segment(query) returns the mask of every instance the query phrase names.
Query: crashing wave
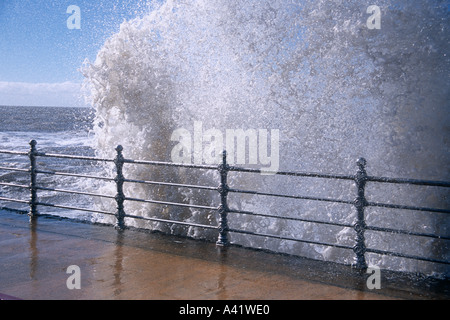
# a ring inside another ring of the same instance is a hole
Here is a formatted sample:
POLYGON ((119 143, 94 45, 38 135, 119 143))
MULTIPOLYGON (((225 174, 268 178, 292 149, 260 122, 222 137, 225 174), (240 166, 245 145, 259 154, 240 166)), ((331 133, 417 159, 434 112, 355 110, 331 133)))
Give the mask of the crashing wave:
MULTIPOLYGON (((175 142, 170 140, 172 133, 179 127, 193 133, 195 122, 201 122, 204 128, 224 132, 228 129, 279 129, 279 169, 352 174, 356 172, 355 160, 362 156, 367 158, 369 175, 449 180, 448 151, 449 44, 448 39, 449 13, 444 1, 377 1, 381 15, 381 29, 369 29, 367 7, 359 1, 223 0, 167 0, 139 18, 123 22, 119 32, 106 41, 93 63, 87 63, 84 69, 96 114, 95 136, 99 155, 113 157, 115 145, 123 145, 125 158, 170 161, 175 142)), ((245 210, 352 223, 355 216, 354 209, 336 205, 232 195, 229 205, 245 210)), ((354 186, 314 180, 230 174, 231 185, 246 189, 293 194, 323 195, 345 199, 354 199, 354 186)), ((215 173, 127 165, 125 175, 130 178, 216 186, 219 182, 215 173)), ((336 250, 237 235, 233 235, 232 242, 347 263, 352 260, 352 252, 347 256, 336 250)), ((134 197, 211 205, 217 205, 218 194, 132 184, 124 191, 134 197)), ((229 222, 286 235, 314 239, 330 230, 306 224, 293 224, 243 216, 229 222)), ((127 211, 136 215, 166 217, 190 221, 217 224, 216 214, 154 205, 128 204, 127 211)), ((376 186, 371 189, 373 197, 381 197, 384 202, 405 200, 408 204, 449 205, 445 195, 435 191, 385 190, 376 186)), ((217 236, 197 229, 171 228, 160 224, 131 221, 128 223, 150 228, 208 238, 217 236)), ((351 230, 333 230, 332 240, 352 244, 351 230)), ((367 210, 368 220, 383 220, 386 210, 367 210)), ((426 228, 438 228, 440 217, 427 217, 426 228)), ((411 225, 422 229, 424 217, 414 215, 411 225)), ((391 223, 396 224, 403 219, 390 215, 391 223)), ((429 250, 432 244, 426 243, 423 250, 429 250)), ((368 241, 382 241, 373 236, 368 241)))

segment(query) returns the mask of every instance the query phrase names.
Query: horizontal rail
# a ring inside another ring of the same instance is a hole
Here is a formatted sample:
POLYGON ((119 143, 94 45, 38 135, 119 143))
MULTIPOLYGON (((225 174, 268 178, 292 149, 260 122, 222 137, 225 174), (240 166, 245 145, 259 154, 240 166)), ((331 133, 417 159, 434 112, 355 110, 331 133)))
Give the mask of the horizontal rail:
POLYGON ((27 189, 31 187, 28 185, 23 185, 11 183, 4 183, 0 182, 0 185, 14 187, 23 188, 27 188, 27 189))
MULTIPOLYGON (((450 182, 444 181, 428 180, 397 178, 383 177, 367 176, 366 181, 402 184, 406 184, 443 187, 450 187, 450 182)), ((213 170, 217 169, 217 166, 211 165, 189 164, 168 162, 141 160, 124 159, 125 163, 141 164, 162 166, 175 167, 180 167, 213 170)), ((355 180, 355 175, 330 174, 317 173, 311 172, 289 171, 278 171, 274 174, 281 175, 295 176, 332 179, 355 180)), ((36 152, 35 156, 69 159, 86 160, 104 162, 114 162, 115 159, 84 156, 80 156, 63 154, 55 154, 40 152, 36 152)), ((229 166, 229 171, 253 173, 265 173, 264 169, 258 169, 229 166)), ((14 151, 8 150, 0 150, 0 154, 29 155, 29 152, 14 151)), ((0 169, 6 170, 9 168, 0 167, 0 169)))
POLYGON ((450 237, 448 236, 431 234, 427 233, 422 233, 418 232, 410 231, 395 229, 381 227, 371 226, 366 226, 366 230, 384 232, 398 234, 402 234, 412 236, 427 237, 436 239, 449 240, 450 240, 450 237))
POLYGON ((431 208, 412 206, 403 205, 389 204, 372 202, 368 202, 366 206, 379 207, 408 210, 419 211, 425 211, 439 213, 450 213, 450 210, 446 209, 441 209, 431 208))
POLYGON ((250 231, 231 228, 227 230, 230 232, 245 234, 264 237, 271 238, 275 238, 281 240, 285 240, 299 242, 311 244, 318 245, 333 247, 344 249, 353 249, 353 247, 339 244, 328 243, 316 241, 301 239, 279 235, 276 235, 264 233, 250 231))
MULTIPOLYGON (((351 180, 355 180, 355 176, 353 175, 326 174, 318 173, 305 172, 289 171, 277 171, 272 173, 276 175, 284 175, 289 176, 306 177, 319 178, 332 179, 351 180)), ((265 173, 264 169, 260 169, 244 168, 240 167, 230 166, 229 171, 264 174, 265 173)))
MULTIPOLYGON (((355 201, 328 198, 305 196, 297 196, 278 194, 254 191, 235 189, 229 189, 228 192, 239 193, 268 196, 287 198, 293 199, 310 200, 317 201, 338 203, 349 204, 354 205, 355 201)), ((450 213, 450 210, 446 209, 442 209, 423 207, 412 206, 391 204, 372 202, 367 202, 365 205, 375 207, 381 207, 399 209, 411 210, 418 211, 424 211, 440 213, 450 213)))
POLYGON ((377 182, 387 183, 402 184, 418 185, 425 186, 448 187, 450 187, 450 182, 443 181, 425 180, 411 179, 399 178, 377 177, 372 176, 368 176, 366 181, 377 182))
POLYGON ((22 203, 29 204, 30 202, 25 200, 13 199, 12 198, 0 197, 0 200, 3 201, 13 202, 22 203))
POLYGON ((172 167, 176 167, 193 168, 198 169, 213 170, 217 170, 218 166, 209 165, 189 164, 179 163, 167 162, 155 161, 139 160, 123 159, 124 163, 138 164, 149 165, 161 166, 172 167))
POLYGON ((5 150, 0 150, 0 154, 6 154, 21 155, 27 155, 30 153, 26 152, 17 151, 5 150))
POLYGON ((114 178, 106 177, 91 175, 86 175, 71 173, 54 171, 38 170, 34 171, 37 173, 52 175, 66 176, 84 178, 101 180, 114 181, 114 178))
POLYGON ((0 170, 14 171, 17 172, 25 172, 29 173, 30 171, 30 169, 13 168, 7 167, 2 167, 1 165, 0 170))
POLYGON ((187 204, 179 203, 163 201, 155 200, 141 199, 135 198, 125 197, 125 201, 126 200, 149 203, 165 205, 194 208, 201 209, 213 210, 217 210, 217 207, 206 206, 187 204))
POLYGON ((106 195, 93 193, 85 192, 70 190, 53 188, 41 187, 37 186, 36 189, 41 190, 57 192, 74 194, 91 196, 100 197, 104 198, 115 199, 115 196, 106 195))
POLYGON ((131 215, 127 214, 123 217, 127 218, 131 218, 144 220, 149 221, 166 223, 171 224, 175 224, 180 225, 197 227, 209 229, 217 229, 218 227, 216 226, 206 225, 188 222, 183 222, 181 221, 164 219, 152 217, 146 217, 131 215))
POLYGON ((84 156, 80 156, 61 154, 54 154, 39 152, 38 152, 34 155, 42 157, 57 158, 63 159, 80 160, 96 161, 101 162, 111 162, 115 161, 113 159, 84 156))
POLYGON ((134 179, 124 179, 124 182, 138 183, 154 185, 167 186, 180 187, 184 187, 194 189, 201 189, 206 190, 217 191, 217 187, 200 186, 196 185, 180 184, 175 183, 171 183, 155 181, 140 180, 134 179))
POLYGON ((317 197, 305 196, 297 196, 278 194, 255 191, 252 191, 236 189, 228 189, 229 192, 238 193, 269 196, 288 198, 293 199, 310 200, 328 202, 340 203, 349 204, 354 204, 354 201, 335 199, 317 197))
POLYGON ((384 255, 392 256, 410 259, 423 261, 437 263, 450 265, 450 261, 436 259, 425 257, 394 252, 376 249, 368 248, 366 248, 366 252, 379 254, 384 255))
POLYGON ((93 209, 82 208, 70 206, 61 205, 53 204, 42 202, 37 202, 36 204, 38 205, 50 207, 66 209, 80 211, 90 212, 95 213, 99 213, 107 215, 111 215, 115 216, 115 213, 113 213, 105 211, 93 209))
POLYGON ((247 215, 260 216, 258 217, 272 218, 284 220, 296 221, 303 222, 320 224, 331 225, 335 226, 352 228, 355 226, 353 225, 348 224, 333 222, 331 222, 316 220, 307 219, 294 217, 290 217, 274 215, 266 214, 261 214, 253 212, 240 210, 235 210, 231 209, 227 212, 232 213, 239 213, 247 215))

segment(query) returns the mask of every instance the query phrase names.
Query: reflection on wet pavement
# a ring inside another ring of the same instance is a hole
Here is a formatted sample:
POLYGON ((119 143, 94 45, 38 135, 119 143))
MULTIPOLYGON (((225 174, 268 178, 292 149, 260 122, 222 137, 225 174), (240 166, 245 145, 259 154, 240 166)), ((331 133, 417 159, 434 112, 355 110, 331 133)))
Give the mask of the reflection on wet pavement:
POLYGON ((441 283, 435 288, 427 282, 427 290, 419 283, 406 279, 403 284, 392 276, 383 278, 383 290, 368 290, 365 285, 367 277, 346 266, 236 247, 219 248, 213 243, 128 229, 124 231, 118 231, 111 227, 43 217, 30 222, 27 216, 0 210, 0 294, 27 299, 213 299, 225 300, 232 299, 380 299, 405 298, 442 298, 441 283), (70 275, 66 272, 69 265, 80 266, 81 289, 69 290, 65 283, 70 275))

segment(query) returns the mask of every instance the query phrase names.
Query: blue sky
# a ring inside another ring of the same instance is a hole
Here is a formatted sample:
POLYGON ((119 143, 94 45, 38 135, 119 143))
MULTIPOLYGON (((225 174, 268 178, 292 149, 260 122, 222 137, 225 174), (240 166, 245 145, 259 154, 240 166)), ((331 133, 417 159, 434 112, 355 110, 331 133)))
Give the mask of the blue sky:
POLYGON ((143 0, 60 0, 56 1, 46 0, 0 0, 0 105, 30 105, 83 106, 84 102, 79 97, 79 85, 84 78, 78 70, 86 58, 93 62, 97 53, 107 38, 119 30, 120 23, 125 19, 130 19, 141 15, 147 11, 149 1, 143 0), (67 9, 71 4, 80 7, 80 29, 69 29, 66 24, 71 14, 67 13, 67 9))

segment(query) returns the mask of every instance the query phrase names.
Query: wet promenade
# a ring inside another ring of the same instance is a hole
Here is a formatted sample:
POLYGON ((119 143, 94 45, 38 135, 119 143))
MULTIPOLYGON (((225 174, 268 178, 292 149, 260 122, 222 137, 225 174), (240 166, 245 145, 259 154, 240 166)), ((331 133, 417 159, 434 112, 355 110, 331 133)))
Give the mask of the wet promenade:
POLYGON ((430 282, 420 283, 393 273, 382 272, 382 289, 369 290, 366 285, 367 274, 361 274, 347 266, 235 247, 220 249, 212 243, 130 229, 120 232, 109 226, 101 226, 62 219, 40 217, 31 225, 27 216, 0 209, 0 298, 10 296, 25 299, 149 299, 176 300, 180 299, 205 300, 255 299, 259 300, 340 299, 448 299, 446 284, 430 282), (70 265, 77 265, 80 269, 81 289, 67 289, 66 281, 71 275, 66 272, 70 265))

